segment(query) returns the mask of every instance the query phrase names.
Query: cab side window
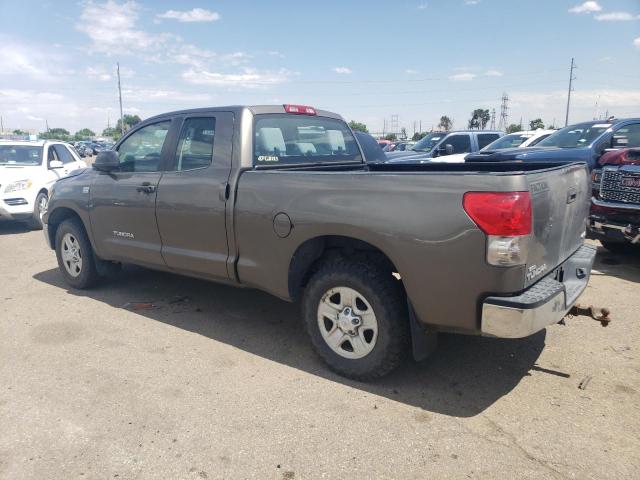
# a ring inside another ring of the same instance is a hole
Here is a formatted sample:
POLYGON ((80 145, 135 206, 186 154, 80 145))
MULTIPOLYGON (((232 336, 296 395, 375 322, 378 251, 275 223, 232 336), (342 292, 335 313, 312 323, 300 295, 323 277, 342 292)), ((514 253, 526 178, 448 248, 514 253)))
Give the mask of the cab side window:
POLYGON ((213 158, 213 148, 215 132, 215 118, 211 117, 205 118, 189 118, 184 121, 178 142, 174 167, 175 171, 184 171, 205 168, 212 164, 213 158))
POLYGON ((120 171, 125 172, 155 172, 159 170, 162 148, 170 126, 170 120, 144 126, 127 137, 119 147, 117 151, 120 163, 120 171))
POLYGON ((488 145, 499 138, 501 137, 497 134, 491 133, 487 133, 485 134, 478 134, 477 138, 478 144, 479 149, 481 149, 488 145))
POLYGON ((449 144, 453 146, 453 154, 467 153, 471 152, 471 144, 469 135, 453 135, 445 139, 444 144, 449 144))
POLYGON ((612 145, 613 148, 635 148, 640 147, 640 124, 632 124, 621 127, 613 133, 612 145))
POLYGON ((71 154, 65 146, 60 144, 55 144, 57 145, 53 145, 53 149, 55 152, 59 160, 64 164, 68 164, 74 162, 75 160, 71 154))

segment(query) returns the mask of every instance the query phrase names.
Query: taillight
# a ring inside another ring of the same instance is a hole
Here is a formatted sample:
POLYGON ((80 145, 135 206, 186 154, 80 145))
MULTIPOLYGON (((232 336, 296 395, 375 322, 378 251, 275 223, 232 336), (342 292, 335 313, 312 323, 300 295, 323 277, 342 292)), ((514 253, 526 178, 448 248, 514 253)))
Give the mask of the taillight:
POLYGON ((316 111, 313 107, 301 105, 297 105, 285 104, 284 107, 286 113, 294 114, 309 115, 317 115, 316 111))
POLYGON ((487 250, 487 260, 491 265, 508 266, 525 264, 528 247, 528 236, 531 232, 532 226, 532 213, 531 198, 529 192, 524 192, 466 192, 463 198, 463 207, 465 211, 481 230, 488 235, 487 250))

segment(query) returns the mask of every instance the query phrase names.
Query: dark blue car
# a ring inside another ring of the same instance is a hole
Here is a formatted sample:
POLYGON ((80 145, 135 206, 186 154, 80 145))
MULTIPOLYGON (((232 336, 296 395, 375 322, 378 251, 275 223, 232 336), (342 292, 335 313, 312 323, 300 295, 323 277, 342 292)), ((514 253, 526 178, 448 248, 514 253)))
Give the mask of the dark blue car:
POLYGON ((563 161, 567 162, 584 161, 593 169, 601 155, 607 151, 623 148, 640 147, 640 117, 630 119, 614 119, 605 121, 601 120, 585 122, 572 125, 559 130, 539 143, 534 147, 508 149, 490 152, 479 152, 470 154, 465 157, 465 162, 491 162, 514 161, 530 162, 563 161))

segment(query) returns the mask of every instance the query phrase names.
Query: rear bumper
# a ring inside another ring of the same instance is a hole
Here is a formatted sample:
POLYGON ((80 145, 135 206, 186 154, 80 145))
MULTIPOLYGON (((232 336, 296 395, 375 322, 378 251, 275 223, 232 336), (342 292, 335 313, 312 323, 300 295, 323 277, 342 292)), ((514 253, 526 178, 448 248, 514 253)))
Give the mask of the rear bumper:
POLYGON ((482 306, 481 333, 485 336, 505 338, 522 338, 533 334, 548 326, 559 322, 567 313, 587 286, 597 250, 593 247, 584 245, 570 257, 552 273, 535 284, 519 295, 508 297, 500 297, 492 296, 485 299, 482 306))

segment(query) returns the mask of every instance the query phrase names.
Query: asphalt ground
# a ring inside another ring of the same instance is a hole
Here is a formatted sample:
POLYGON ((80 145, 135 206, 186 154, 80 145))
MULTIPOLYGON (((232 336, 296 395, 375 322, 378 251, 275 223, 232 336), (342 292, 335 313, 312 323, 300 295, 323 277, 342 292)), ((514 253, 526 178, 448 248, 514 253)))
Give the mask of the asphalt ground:
POLYGON ((42 233, 5 221, 0 227, 0 479, 191 479, 440 478, 614 479, 639 478, 640 459, 640 323, 640 256, 617 256, 600 249, 591 281, 580 302, 611 308, 613 321, 606 329, 590 319, 570 319, 521 341, 442 335, 437 353, 422 363, 409 362, 384 379, 369 384, 350 381, 331 373, 313 352, 302 327, 298 307, 253 290, 238 289, 128 266, 115 278, 89 291, 72 291, 62 281, 53 252, 46 248, 42 233))

